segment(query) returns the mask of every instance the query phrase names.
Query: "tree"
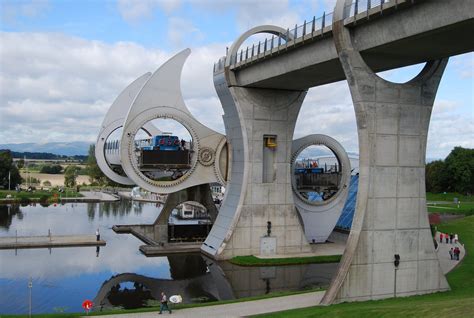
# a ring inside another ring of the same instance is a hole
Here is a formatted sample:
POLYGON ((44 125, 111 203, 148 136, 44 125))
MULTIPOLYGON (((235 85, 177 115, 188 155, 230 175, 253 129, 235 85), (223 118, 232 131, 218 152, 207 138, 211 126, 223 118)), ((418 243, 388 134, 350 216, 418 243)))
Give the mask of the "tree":
POLYGON ((468 149, 460 147, 455 147, 448 156, 445 160, 446 169, 449 175, 449 179, 450 191, 452 191, 466 194, 474 192, 474 149, 468 149))
POLYGON ((93 184, 94 183, 96 183, 100 185, 105 184, 107 183, 106 178, 102 171, 100 169, 97 163, 95 156, 95 145, 91 144, 89 148, 87 161, 86 162, 87 169, 87 173, 89 177, 89 181, 93 184))
POLYGON ((62 166, 60 165, 46 165, 41 168, 40 173, 53 174, 60 174, 62 170, 62 166))
POLYGON ((11 151, 7 149, 8 150, 0 150, 0 186, 7 190, 9 186, 9 174, 10 176, 10 188, 13 189, 18 185, 22 183, 22 179, 19 172, 18 168, 13 164, 13 159, 11 153, 11 151))
POLYGON ((87 160, 86 164, 87 166, 87 173, 89 177, 89 182, 90 180, 91 184, 97 183, 99 185, 105 185, 114 186, 118 185, 118 184, 108 178, 102 171, 99 167, 96 160, 95 153, 95 145, 91 144, 89 148, 87 160))
POLYGON ((80 168, 74 165, 70 165, 65 169, 64 178, 65 178, 64 185, 67 187, 73 187, 76 185, 77 173, 80 169, 80 168))
POLYGON ((21 160, 18 160, 16 164, 18 169, 22 169, 23 168, 25 164, 25 160, 23 159, 19 159, 21 160))
POLYGON ((468 149, 460 147, 455 147, 444 161, 440 160, 432 162, 426 165, 426 190, 429 192, 457 192, 466 194, 470 194, 474 193, 474 149, 468 149))
POLYGON ((426 166, 426 191, 431 192, 437 193, 445 191, 448 191, 448 187, 449 181, 448 175, 444 161, 439 160, 428 163, 426 166))

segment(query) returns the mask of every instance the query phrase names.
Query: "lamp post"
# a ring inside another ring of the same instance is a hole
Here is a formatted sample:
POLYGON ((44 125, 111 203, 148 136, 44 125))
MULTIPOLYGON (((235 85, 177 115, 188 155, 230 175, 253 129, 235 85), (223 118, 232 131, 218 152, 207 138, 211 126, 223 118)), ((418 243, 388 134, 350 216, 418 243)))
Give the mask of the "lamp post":
POLYGON ((28 283, 29 295, 29 317, 33 316, 32 315, 32 279, 31 276, 28 283))

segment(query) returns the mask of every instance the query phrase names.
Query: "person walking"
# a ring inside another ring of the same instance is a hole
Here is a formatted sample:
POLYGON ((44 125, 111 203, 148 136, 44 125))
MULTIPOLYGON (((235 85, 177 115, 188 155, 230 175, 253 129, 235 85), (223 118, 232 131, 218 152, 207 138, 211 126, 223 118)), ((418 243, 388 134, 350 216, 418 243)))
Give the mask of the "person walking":
POLYGON ((99 228, 97 228, 96 233, 96 240, 99 241, 100 241, 100 235, 99 228))
POLYGON ((454 237, 453 233, 450 233, 449 238, 449 243, 452 244, 453 242, 454 237))
POLYGON ((448 233, 445 233, 444 235, 446 245, 447 244, 449 240, 449 236, 448 233))
POLYGON ((162 314, 163 310, 168 310, 171 315, 172 312, 168 305, 168 300, 166 295, 163 290, 161 293, 160 307, 160 311, 159 314, 162 314))
POLYGON ((455 260, 459 261, 459 257, 460 251, 459 247, 456 246, 454 250, 455 258, 455 260))
POLYGON ((458 233, 454 234, 454 241, 456 245, 458 242, 458 234, 456 234, 458 233))
POLYGON ((439 242, 442 243, 443 241, 443 234, 441 231, 439 237, 439 242))
POLYGON ((454 256, 454 250, 452 247, 449 251, 450 259, 453 260, 454 256))

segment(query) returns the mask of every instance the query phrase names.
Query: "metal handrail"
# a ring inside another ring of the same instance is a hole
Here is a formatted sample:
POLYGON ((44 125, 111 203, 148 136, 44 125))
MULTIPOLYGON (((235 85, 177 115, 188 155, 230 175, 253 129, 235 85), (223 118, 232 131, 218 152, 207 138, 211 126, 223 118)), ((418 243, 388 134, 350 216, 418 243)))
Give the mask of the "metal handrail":
MULTIPOLYGON (((333 12, 328 13, 324 12, 322 16, 318 18, 314 17, 308 22, 304 21, 302 25, 297 25, 292 29, 287 29, 286 35, 286 39, 290 39, 290 34, 294 37, 288 41, 282 36, 276 36, 274 35, 270 38, 266 38, 263 42, 259 41, 258 45, 253 44, 250 49, 249 45, 244 49, 242 49, 230 57, 230 66, 239 64, 244 65, 251 62, 288 48, 297 43, 323 35, 324 33, 332 31, 332 26, 333 12)), ((354 23, 359 14, 366 13, 366 18, 369 19, 369 11, 380 6, 380 14, 389 3, 394 3, 396 7, 401 0, 355 0, 349 5, 345 6, 343 15, 343 19, 351 18, 355 18, 354 23)), ((223 68, 220 61, 214 65, 214 72, 223 68)))

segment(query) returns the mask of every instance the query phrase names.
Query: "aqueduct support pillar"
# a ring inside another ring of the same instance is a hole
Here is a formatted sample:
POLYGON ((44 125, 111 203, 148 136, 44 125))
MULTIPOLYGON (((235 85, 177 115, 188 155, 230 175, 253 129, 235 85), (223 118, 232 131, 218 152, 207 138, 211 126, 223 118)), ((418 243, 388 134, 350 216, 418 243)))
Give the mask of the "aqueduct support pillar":
POLYGON ((205 253, 216 259, 226 259, 240 255, 258 255, 262 253, 277 254, 293 254, 311 251, 307 242, 294 205, 290 176, 292 140, 295 125, 306 91, 292 91, 246 88, 228 85, 223 71, 219 74, 214 73, 214 83, 225 112, 224 118, 227 139, 232 146, 230 155, 232 162, 231 176, 226 188, 226 194, 216 222, 201 249, 205 253), (268 237, 268 225, 271 233, 268 237))
POLYGON ((377 299, 437 292, 450 289, 441 269, 435 251, 427 215, 425 191, 425 160, 427 136, 431 112, 438 87, 448 59, 429 62, 417 77, 403 85, 385 81, 372 72, 353 45, 350 32, 343 24, 344 6, 350 4, 350 0, 338 0, 334 13, 333 32, 336 48, 350 88, 356 114, 359 142, 360 172, 356 211, 349 239, 337 273, 323 299, 322 304, 347 301, 377 299), (401 256, 398 268, 394 263, 395 254, 401 256))

